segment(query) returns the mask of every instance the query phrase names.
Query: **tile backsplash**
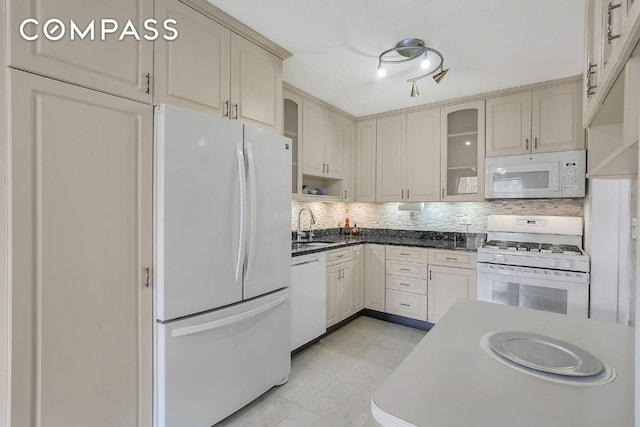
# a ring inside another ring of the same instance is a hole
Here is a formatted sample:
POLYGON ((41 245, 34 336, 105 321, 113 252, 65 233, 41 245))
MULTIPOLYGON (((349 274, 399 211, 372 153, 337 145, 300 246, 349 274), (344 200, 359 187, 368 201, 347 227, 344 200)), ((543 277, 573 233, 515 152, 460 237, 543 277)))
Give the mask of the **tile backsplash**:
MULTIPOLYGON (((349 217, 351 226, 357 225, 364 228, 376 228, 481 233, 486 233, 486 216, 493 214, 565 216, 584 216, 584 199, 519 199, 517 200, 496 200, 480 202, 438 202, 424 203, 424 211, 398 211, 398 203, 352 203, 330 202, 292 202, 292 231, 297 229, 298 210, 304 207, 312 208, 317 221, 313 229, 334 228, 343 223, 345 218, 349 217), (461 225, 460 220, 464 217, 469 218, 471 225, 461 225)), ((305 230, 308 226, 308 212, 302 212, 302 225, 305 230)))

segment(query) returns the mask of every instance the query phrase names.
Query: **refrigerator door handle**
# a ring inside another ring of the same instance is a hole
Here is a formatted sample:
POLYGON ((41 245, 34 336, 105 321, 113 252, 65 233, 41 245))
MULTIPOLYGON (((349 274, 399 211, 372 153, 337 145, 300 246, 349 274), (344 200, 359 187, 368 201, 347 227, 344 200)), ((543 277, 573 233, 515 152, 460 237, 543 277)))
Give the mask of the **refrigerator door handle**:
POLYGON ((269 303, 255 309, 236 315, 222 319, 209 322, 193 326, 173 330, 170 335, 173 337, 178 337, 206 331, 230 325, 244 321, 270 310, 282 304, 287 301, 289 296, 285 295, 269 303))
POLYGON ((257 215, 257 194, 256 183, 255 160, 251 144, 246 142, 248 166, 248 175, 250 191, 249 190, 250 204, 250 225, 249 244, 246 276, 246 280, 250 280, 252 278, 255 250, 257 215))
POLYGON ((238 250, 235 275, 235 283, 241 283, 241 272, 246 250, 245 245, 246 238, 245 236, 246 232, 245 228, 246 204, 246 174, 244 154, 242 141, 238 141, 236 153, 237 155, 240 201, 240 222, 239 233, 238 250))

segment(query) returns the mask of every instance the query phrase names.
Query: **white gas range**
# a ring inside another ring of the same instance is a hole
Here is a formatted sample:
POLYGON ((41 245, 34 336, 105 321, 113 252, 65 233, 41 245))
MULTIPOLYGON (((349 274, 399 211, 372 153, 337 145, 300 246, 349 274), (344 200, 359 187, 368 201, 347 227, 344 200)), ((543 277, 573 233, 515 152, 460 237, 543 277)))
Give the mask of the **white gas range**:
POLYGON ((582 249, 583 220, 579 217, 489 215, 487 228, 488 234, 487 242, 478 250, 478 272, 477 289, 478 299, 492 302, 584 317, 588 317, 589 301, 589 257, 582 249))

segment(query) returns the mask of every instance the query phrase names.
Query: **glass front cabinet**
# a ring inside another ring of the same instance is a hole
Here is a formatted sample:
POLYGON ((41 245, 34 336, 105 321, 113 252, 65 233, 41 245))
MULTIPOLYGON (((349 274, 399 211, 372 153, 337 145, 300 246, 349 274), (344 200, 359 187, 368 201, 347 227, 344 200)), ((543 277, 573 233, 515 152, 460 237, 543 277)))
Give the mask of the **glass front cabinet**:
POLYGON ((284 103, 284 136, 290 138, 292 142, 292 194, 295 195, 301 194, 301 183, 302 179, 301 175, 299 141, 301 133, 302 123, 302 98, 284 89, 283 93, 284 103))
POLYGON ((483 100, 443 107, 441 112, 441 201, 482 201, 484 197, 484 168, 485 146, 485 101, 483 100))

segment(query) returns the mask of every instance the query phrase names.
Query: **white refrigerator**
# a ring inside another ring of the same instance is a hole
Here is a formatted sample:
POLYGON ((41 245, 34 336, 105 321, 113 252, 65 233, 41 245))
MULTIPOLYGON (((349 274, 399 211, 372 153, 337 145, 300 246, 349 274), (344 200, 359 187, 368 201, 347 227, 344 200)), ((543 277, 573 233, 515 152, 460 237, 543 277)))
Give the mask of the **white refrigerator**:
POLYGON ((290 372, 290 324, 289 287, 291 279, 290 224, 291 148, 289 139, 233 121, 171 105, 160 105, 155 112, 155 246, 156 302, 155 402, 157 427, 209 427, 242 407, 275 385, 285 382, 290 372))

